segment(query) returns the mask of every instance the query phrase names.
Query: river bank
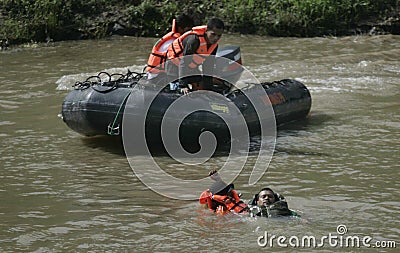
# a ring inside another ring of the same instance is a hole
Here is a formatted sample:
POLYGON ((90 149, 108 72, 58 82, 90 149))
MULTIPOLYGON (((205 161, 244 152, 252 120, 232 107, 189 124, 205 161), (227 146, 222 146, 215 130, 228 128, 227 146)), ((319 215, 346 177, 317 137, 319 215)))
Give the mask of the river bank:
POLYGON ((266 1, 262 0, 224 0, 217 3, 213 1, 187 1, 151 0, 97 1, 66 0, 62 1, 38 0, 26 0, 22 1, 4 0, 0 8, 0 32, 1 48, 24 43, 103 38, 114 35, 122 35, 142 37, 159 37, 166 33, 170 28, 173 17, 180 13, 185 12, 193 16, 196 24, 204 24, 209 17, 215 16, 222 18, 225 22, 227 32, 235 33, 290 37, 343 36, 362 34, 400 34, 400 9, 399 0, 383 0, 378 2, 371 0, 344 0, 340 1, 322 0, 293 0, 289 1, 275 0, 266 1))

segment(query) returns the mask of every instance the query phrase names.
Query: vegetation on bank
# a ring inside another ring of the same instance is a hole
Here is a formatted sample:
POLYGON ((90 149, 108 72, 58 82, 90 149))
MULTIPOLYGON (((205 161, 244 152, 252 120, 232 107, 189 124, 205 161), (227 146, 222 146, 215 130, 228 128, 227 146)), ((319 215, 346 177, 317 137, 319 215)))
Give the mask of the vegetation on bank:
POLYGON ((197 24, 204 24, 209 17, 219 17, 224 20, 229 32, 235 32, 276 36, 300 36, 347 35, 357 32, 367 32, 374 27, 384 33, 400 34, 400 0, 222 0, 218 1, 208 0, 192 1, 178 0, 33 0, 2 0, 0 8, 0 39, 7 40, 12 44, 16 44, 33 41, 38 42, 78 39, 101 38, 115 34, 138 36, 159 36, 165 34, 170 28, 172 18, 182 12, 190 13, 194 18, 197 24))

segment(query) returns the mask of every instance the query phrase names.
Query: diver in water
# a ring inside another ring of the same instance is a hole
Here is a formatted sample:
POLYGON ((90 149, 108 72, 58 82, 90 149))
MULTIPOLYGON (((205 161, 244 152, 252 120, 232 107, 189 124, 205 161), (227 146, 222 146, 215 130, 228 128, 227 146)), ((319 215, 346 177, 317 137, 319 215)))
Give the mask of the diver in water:
POLYGON ((269 188, 262 188, 247 205, 240 198, 238 193, 234 189, 234 184, 226 184, 215 169, 209 172, 209 177, 215 181, 210 187, 210 188, 202 193, 199 200, 201 204, 205 204, 210 210, 218 214, 226 214, 230 212, 241 214, 250 214, 251 217, 261 216, 262 217, 298 216, 300 216, 297 213, 289 209, 285 198, 269 188))
POLYGON ((250 216, 253 217, 257 216, 268 217, 291 216, 299 216, 297 213, 289 209, 286 199, 282 195, 275 193, 271 188, 265 187, 260 190, 259 193, 255 194, 253 199, 249 202, 250 216))

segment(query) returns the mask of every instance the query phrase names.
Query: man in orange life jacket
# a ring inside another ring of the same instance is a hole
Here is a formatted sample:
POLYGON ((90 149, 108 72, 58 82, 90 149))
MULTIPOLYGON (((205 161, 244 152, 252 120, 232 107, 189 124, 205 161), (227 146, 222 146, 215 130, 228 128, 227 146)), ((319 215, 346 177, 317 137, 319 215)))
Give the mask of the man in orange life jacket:
POLYGON ((192 18, 188 15, 184 14, 180 14, 177 18, 173 20, 172 28, 171 32, 168 33, 158 40, 153 47, 152 51, 149 57, 145 70, 148 74, 148 81, 156 78, 159 79, 165 78, 165 67, 164 65, 167 58, 167 50, 169 45, 176 39, 186 32, 192 29, 194 22, 192 18))
POLYGON ((232 184, 227 185, 221 178, 216 170, 212 170, 209 174, 210 178, 215 181, 210 187, 210 188, 202 193, 199 199, 200 203, 206 205, 209 209, 217 214, 221 214, 223 215, 231 212, 241 214, 246 214, 250 211, 248 205, 243 202, 240 198, 239 194, 234 190, 234 185, 232 184))
POLYGON ((168 48, 167 55, 166 70, 171 89, 178 88, 182 93, 187 94, 191 89, 195 90, 200 89, 207 89, 207 84, 211 84, 212 80, 212 75, 214 67, 214 57, 207 57, 207 56, 216 54, 218 46, 217 42, 222 36, 224 29, 224 25, 223 21, 217 18, 213 18, 208 21, 207 26, 201 26, 193 27, 192 30, 187 32, 174 41, 168 48), (200 64, 202 67, 203 73, 207 73, 207 76, 203 76, 199 69, 200 64))

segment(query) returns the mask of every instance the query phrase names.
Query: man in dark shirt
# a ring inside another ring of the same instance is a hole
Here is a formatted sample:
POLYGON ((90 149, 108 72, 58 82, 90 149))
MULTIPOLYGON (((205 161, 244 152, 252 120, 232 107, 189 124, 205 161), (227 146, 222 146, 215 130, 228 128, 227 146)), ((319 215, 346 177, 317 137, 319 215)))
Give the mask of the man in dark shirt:
POLYGON ((187 94, 190 90, 203 89, 207 89, 207 86, 211 84, 215 61, 215 57, 205 57, 208 56, 215 56, 218 48, 217 42, 222 36, 224 29, 223 21, 217 18, 211 18, 206 26, 195 27, 190 31, 178 38, 168 49, 168 60, 180 59, 178 62, 168 61, 166 65, 166 69, 169 81, 172 81, 171 85, 171 89, 178 88, 182 93, 187 94), (202 64, 202 71, 197 67, 202 64))

